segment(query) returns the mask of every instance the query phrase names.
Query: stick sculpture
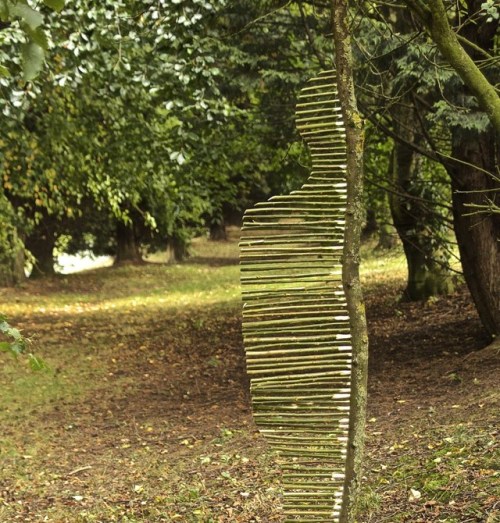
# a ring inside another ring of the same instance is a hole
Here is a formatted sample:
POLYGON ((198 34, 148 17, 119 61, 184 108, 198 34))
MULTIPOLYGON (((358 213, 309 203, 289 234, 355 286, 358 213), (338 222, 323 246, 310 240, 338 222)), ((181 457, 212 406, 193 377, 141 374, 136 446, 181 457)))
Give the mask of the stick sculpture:
POLYGON ((351 367, 350 329, 341 279, 341 265, 346 197, 346 153, 345 132, 337 96, 335 71, 325 71, 309 81, 300 94, 296 114, 297 127, 309 147, 312 158, 312 173, 302 188, 287 195, 274 197, 246 211, 243 223, 241 243, 241 278, 243 298, 243 332, 256 424, 282 459, 285 522, 334 523, 339 521, 344 486, 348 428, 351 367))

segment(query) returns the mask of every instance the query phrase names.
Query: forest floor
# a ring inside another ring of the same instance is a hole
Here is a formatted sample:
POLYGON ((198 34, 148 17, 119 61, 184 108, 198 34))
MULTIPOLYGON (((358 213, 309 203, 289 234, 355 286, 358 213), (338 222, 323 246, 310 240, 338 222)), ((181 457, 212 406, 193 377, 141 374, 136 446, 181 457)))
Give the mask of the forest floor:
MULTIPOLYGON (((0 376, 0 523, 29 522, 75 523, 92 522, 270 523, 284 521, 280 513, 280 473, 276 459, 252 423, 241 336, 237 254, 235 242, 197 242, 198 256, 180 267, 149 263, 138 267, 109 268, 27 283, 20 288, 0 290, 0 309, 34 341, 34 348, 49 366, 46 371, 32 372, 22 360, 14 361, 2 356, 0 376)), ((451 296, 420 303, 402 303, 398 300, 404 283, 404 264, 399 253, 388 257, 371 256, 363 267, 370 336, 370 380, 364 487, 358 515, 358 523, 481 522, 500 522, 499 354, 484 348, 480 325, 464 286, 451 296)))

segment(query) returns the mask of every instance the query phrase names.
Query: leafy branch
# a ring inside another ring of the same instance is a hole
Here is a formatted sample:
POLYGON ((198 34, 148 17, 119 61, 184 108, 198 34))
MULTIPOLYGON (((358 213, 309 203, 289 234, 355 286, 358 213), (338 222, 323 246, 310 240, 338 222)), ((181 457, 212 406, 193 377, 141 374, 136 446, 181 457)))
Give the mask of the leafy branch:
POLYGON ((0 351, 11 354, 15 359, 26 353, 31 369, 36 371, 46 368, 44 361, 32 353, 27 353, 27 350, 30 344, 30 340, 24 337, 20 331, 10 325, 7 321, 6 317, 0 314, 0 332, 8 341, 0 341, 0 351))
MULTIPOLYGON (((23 69, 23 77, 25 81, 31 81, 37 76, 43 66, 46 51, 48 47, 48 40, 47 35, 44 29, 44 16, 40 11, 31 7, 27 0, 0 0, 0 19, 3 28, 9 27, 12 22, 18 23, 20 28, 23 32, 26 40, 21 49, 23 69)), ((64 7, 65 0, 43 0, 43 3, 48 7, 58 12, 64 7)), ((4 65, 0 64, 0 75, 9 76, 11 72, 4 65)))

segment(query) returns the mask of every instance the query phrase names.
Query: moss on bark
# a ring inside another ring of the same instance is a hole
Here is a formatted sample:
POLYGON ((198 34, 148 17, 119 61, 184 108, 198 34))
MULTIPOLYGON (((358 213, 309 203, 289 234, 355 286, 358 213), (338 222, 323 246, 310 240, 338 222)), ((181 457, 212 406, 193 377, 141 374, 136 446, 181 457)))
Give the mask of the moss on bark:
POLYGON ((354 508, 361 478, 366 414, 368 359, 368 338, 365 311, 359 272, 360 256, 360 241, 364 215, 363 196, 363 123, 357 108, 353 77, 353 62, 350 36, 347 17, 348 11, 348 2, 344 0, 332 0, 332 17, 335 48, 338 88, 343 117, 346 128, 347 154, 347 202, 343 260, 343 283, 350 319, 353 355, 351 385, 350 418, 345 484, 340 522, 345 523, 354 521, 354 508))

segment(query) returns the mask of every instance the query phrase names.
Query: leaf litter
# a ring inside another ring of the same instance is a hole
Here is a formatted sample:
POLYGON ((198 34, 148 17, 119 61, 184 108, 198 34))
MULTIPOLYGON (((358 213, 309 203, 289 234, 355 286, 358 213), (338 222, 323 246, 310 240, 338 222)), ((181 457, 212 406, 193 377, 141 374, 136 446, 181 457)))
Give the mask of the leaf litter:
MULTIPOLYGON (((2 433, 0 437, 0 522, 135 522, 268 523, 284 521, 280 509, 280 472, 275 459, 253 425, 241 337, 240 306, 235 293, 227 293, 228 281, 237 289, 237 268, 227 260, 222 264, 197 260, 176 269, 150 264, 138 268, 106 269, 27 284, 19 291, 1 290, 0 299, 12 322, 36 339, 37 348, 49 366, 42 377, 8 363, 0 376, 2 433), (173 304, 169 293, 172 285, 182 294, 182 286, 171 282, 183 272, 191 294, 198 278, 212 280, 210 301, 203 303, 203 291, 195 299, 173 304)), ((365 282, 371 345, 369 414, 364 485, 359 504, 358 522, 494 522, 499 514, 498 355, 481 349, 486 344, 468 294, 462 287, 455 295, 425 303, 399 303, 402 279, 375 276, 365 282)))

